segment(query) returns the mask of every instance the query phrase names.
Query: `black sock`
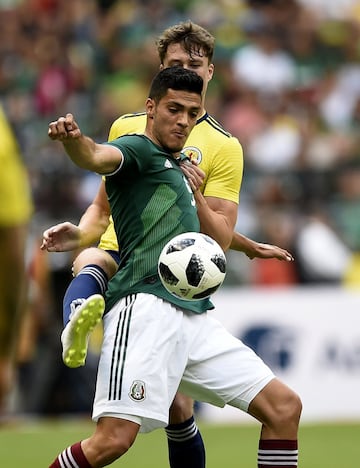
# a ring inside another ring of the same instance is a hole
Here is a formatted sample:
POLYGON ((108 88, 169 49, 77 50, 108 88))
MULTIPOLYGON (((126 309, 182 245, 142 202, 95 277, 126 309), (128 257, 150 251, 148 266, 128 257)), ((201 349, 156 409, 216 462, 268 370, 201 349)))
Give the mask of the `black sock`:
POLYGON ((205 449, 202 437, 193 417, 184 422, 179 424, 172 424, 167 426, 165 430, 167 435, 170 466, 172 468, 205 468, 205 449))

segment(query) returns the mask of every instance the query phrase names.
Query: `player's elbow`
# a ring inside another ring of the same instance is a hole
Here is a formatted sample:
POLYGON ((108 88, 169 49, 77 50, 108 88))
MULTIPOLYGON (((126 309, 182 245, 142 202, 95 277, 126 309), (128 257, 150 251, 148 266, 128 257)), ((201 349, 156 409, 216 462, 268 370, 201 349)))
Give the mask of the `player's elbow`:
POLYGON ((225 252, 230 249, 232 241, 232 236, 224 236, 224 238, 219 240, 218 242, 220 246, 221 246, 224 252, 225 252))
POLYGON ((217 230, 210 230, 204 229, 202 225, 201 228, 201 232, 213 238, 220 246, 223 250, 225 252, 230 248, 232 240, 232 232, 230 233, 226 230, 219 229, 217 230))
POLYGON ((228 250, 231 246, 232 241, 233 237, 233 229, 227 222, 224 223, 219 225, 220 229, 218 230, 218 234, 217 239, 215 238, 224 251, 224 252, 228 250))

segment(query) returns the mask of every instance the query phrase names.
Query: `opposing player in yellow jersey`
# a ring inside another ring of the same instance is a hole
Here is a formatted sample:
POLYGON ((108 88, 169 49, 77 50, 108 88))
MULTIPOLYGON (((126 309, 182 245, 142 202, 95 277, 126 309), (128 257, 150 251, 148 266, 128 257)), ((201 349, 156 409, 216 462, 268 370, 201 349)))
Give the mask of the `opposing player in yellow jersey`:
MULTIPOLYGON (((119 257, 119 249, 111 220, 104 184, 101 184, 98 194, 81 219, 78 226, 67 223, 62 223, 44 232, 42 248, 51 252, 83 248, 97 243, 102 235, 99 246, 85 249, 79 254, 74 263, 73 269, 75 277, 68 289, 64 298, 64 323, 65 327, 62 337, 64 362, 72 368, 84 364, 86 355, 88 335, 101 318, 104 307, 103 295, 106 289, 108 280, 116 273, 119 257)), ((242 149, 238 140, 225 131, 219 123, 206 112, 204 102, 208 83, 212 78, 214 70, 212 59, 214 48, 214 39, 209 32, 194 23, 186 22, 168 28, 160 37, 157 45, 160 61, 160 68, 179 66, 192 69, 203 78, 204 86, 201 115, 187 140, 184 151, 192 161, 196 161, 205 175, 201 190, 205 197, 206 201, 213 211, 225 214, 230 223, 234 226, 237 215, 240 189, 243 170, 243 158, 242 149)), ((193 418, 193 401, 178 393, 170 411, 170 424, 166 429, 168 439, 170 466, 174 468, 201 468, 205 466, 205 455, 201 436, 193 418)), ((238 233, 234 233, 231 248, 246 253, 249 257, 276 258, 283 260, 293 260, 290 253, 278 247, 255 242, 238 233)), ((125 115, 116 120, 111 127, 109 138, 111 140, 128 133, 143 133, 147 115, 140 113, 125 115)))
POLYGON ((0 164, 1 168, 0 177, 0 419, 6 405, 6 397, 12 385, 14 378, 14 360, 20 323, 25 290, 25 264, 24 257, 28 223, 32 212, 32 204, 26 170, 23 165, 16 139, 5 115, 0 106, 0 164))

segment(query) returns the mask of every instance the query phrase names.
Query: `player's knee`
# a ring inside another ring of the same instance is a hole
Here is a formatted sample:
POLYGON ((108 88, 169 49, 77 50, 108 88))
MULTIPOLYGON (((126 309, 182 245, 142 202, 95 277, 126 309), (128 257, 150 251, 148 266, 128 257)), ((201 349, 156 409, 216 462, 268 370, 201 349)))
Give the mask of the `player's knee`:
POLYGON ((292 393, 291 412, 293 421, 298 425, 299 423, 302 411, 302 402, 300 397, 297 393, 293 392, 292 393))
POLYGON ((254 399, 250 404, 249 409, 249 413, 264 424, 269 436, 277 438, 287 438, 296 437, 297 432, 302 409, 302 403, 300 397, 291 389, 277 379, 273 379, 254 399))
POLYGON ((138 430, 138 426, 134 424, 125 421, 123 422, 119 420, 113 424, 110 422, 107 424, 100 423, 95 434, 92 439, 93 446, 97 447, 96 462, 104 466, 103 463, 109 464, 118 459, 128 451, 135 441, 138 430))
POLYGON ((302 403, 299 395, 290 389, 286 393, 282 395, 274 409, 273 420, 273 424, 279 427, 296 427, 298 426, 302 410, 302 403))
POLYGON ((91 264, 96 265, 103 269, 109 279, 114 275, 117 269, 117 265, 113 258, 104 250, 95 247, 91 247, 84 250, 77 256, 73 263, 73 275, 75 276, 86 266, 91 264))
POLYGON ((107 459, 115 460, 119 458, 123 455, 129 450, 132 445, 134 441, 129 439, 128 437, 117 437, 115 438, 107 438, 105 444, 103 445, 102 452, 107 454, 107 459))
POLYGON ((194 402, 191 398, 180 393, 177 393, 170 408, 169 419, 170 424, 179 424, 188 420, 193 414, 193 410, 194 402))

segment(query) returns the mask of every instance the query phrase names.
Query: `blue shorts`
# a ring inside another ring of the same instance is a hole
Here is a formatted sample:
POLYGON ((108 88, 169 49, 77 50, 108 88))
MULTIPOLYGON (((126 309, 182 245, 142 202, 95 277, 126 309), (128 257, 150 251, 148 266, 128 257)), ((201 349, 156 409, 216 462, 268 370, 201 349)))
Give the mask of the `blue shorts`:
POLYGON ((118 266, 120 263, 120 255, 119 251, 111 250, 106 250, 106 251, 113 259, 117 264, 118 266))

